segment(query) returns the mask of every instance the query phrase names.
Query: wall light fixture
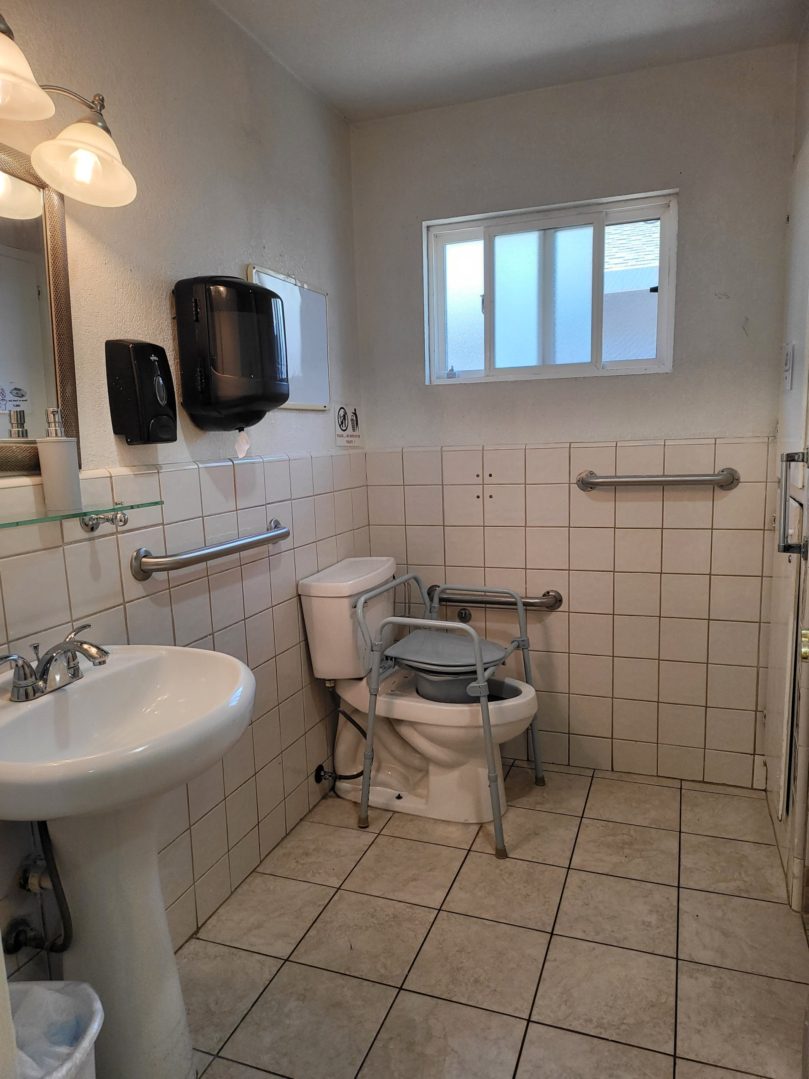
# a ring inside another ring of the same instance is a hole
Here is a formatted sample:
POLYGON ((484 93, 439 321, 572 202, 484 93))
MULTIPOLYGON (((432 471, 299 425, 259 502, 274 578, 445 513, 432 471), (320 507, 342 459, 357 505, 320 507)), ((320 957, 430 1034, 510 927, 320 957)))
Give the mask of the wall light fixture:
POLYGON ((31 153, 31 165, 47 184, 69 197, 88 204, 103 207, 117 207, 130 203, 137 194, 136 182, 122 161, 103 114, 105 102, 101 93, 89 100, 64 87, 38 84, 5 19, 0 14, 0 119, 31 121, 45 119, 53 115, 55 108, 49 94, 61 94, 89 109, 89 115, 67 126, 60 134, 37 145, 31 153))

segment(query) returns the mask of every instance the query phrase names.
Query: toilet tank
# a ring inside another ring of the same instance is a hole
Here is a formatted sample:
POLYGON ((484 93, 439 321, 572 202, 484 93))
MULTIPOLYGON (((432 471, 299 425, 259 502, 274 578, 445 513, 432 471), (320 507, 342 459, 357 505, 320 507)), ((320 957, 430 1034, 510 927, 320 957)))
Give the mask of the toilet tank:
MULTIPOLYGON (((391 557, 356 557, 343 560, 298 582, 298 591, 301 597, 307 637, 314 673, 318 678, 332 680, 364 677, 370 669, 370 659, 358 625, 354 604, 359 596, 390 580, 395 574, 395 560, 391 557)), ((372 635, 383 619, 393 614, 394 588, 364 605, 365 619, 372 635)))

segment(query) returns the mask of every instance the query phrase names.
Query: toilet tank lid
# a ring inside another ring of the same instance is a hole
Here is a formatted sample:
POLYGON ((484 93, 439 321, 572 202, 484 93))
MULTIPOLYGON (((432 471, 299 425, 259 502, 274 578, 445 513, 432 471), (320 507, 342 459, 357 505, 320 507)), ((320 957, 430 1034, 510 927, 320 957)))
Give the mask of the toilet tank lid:
POLYGON ((392 557, 354 557, 345 559, 315 574, 301 580, 298 584, 298 591, 302 596, 343 597, 357 595, 382 584, 395 575, 396 562, 392 557))

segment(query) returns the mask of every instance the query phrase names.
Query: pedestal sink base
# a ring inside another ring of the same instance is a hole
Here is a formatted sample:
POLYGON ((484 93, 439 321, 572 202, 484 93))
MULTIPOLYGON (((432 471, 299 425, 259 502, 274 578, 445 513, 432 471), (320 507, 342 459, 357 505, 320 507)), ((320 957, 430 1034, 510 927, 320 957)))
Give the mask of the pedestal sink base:
POLYGON ((187 1020, 160 887, 156 849, 155 802, 151 801, 108 813, 53 820, 49 824, 55 855, 73 919, 74 941, 63 957, 65 978, 86 981, 96 990, 104 1006, 105 1019, 96 1047, 98 1079, 194 1079, 195 1073, 187 1020))

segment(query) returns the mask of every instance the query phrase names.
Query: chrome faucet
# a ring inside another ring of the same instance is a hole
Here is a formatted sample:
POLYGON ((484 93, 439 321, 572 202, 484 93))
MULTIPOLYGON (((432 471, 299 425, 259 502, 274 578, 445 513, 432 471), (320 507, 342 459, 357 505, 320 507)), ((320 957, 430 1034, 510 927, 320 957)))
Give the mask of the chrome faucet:
POLYGON ((0 657, 0 663, 9 662, 13 664, 14 674, 9 700, 16 703, 32 700, 81 679, 83 675, 79 662, 79 655, 83 655, 95 666, 105 665, 110 654, 108 650, 97 644, 78 638, 78 634, 89 627, 91 623, 85 623, 70 632, 64 640, 51 647, 40 657, 38 644, 33 645, 36 661, 36 668, 27 659, 15 653, 0 657))

